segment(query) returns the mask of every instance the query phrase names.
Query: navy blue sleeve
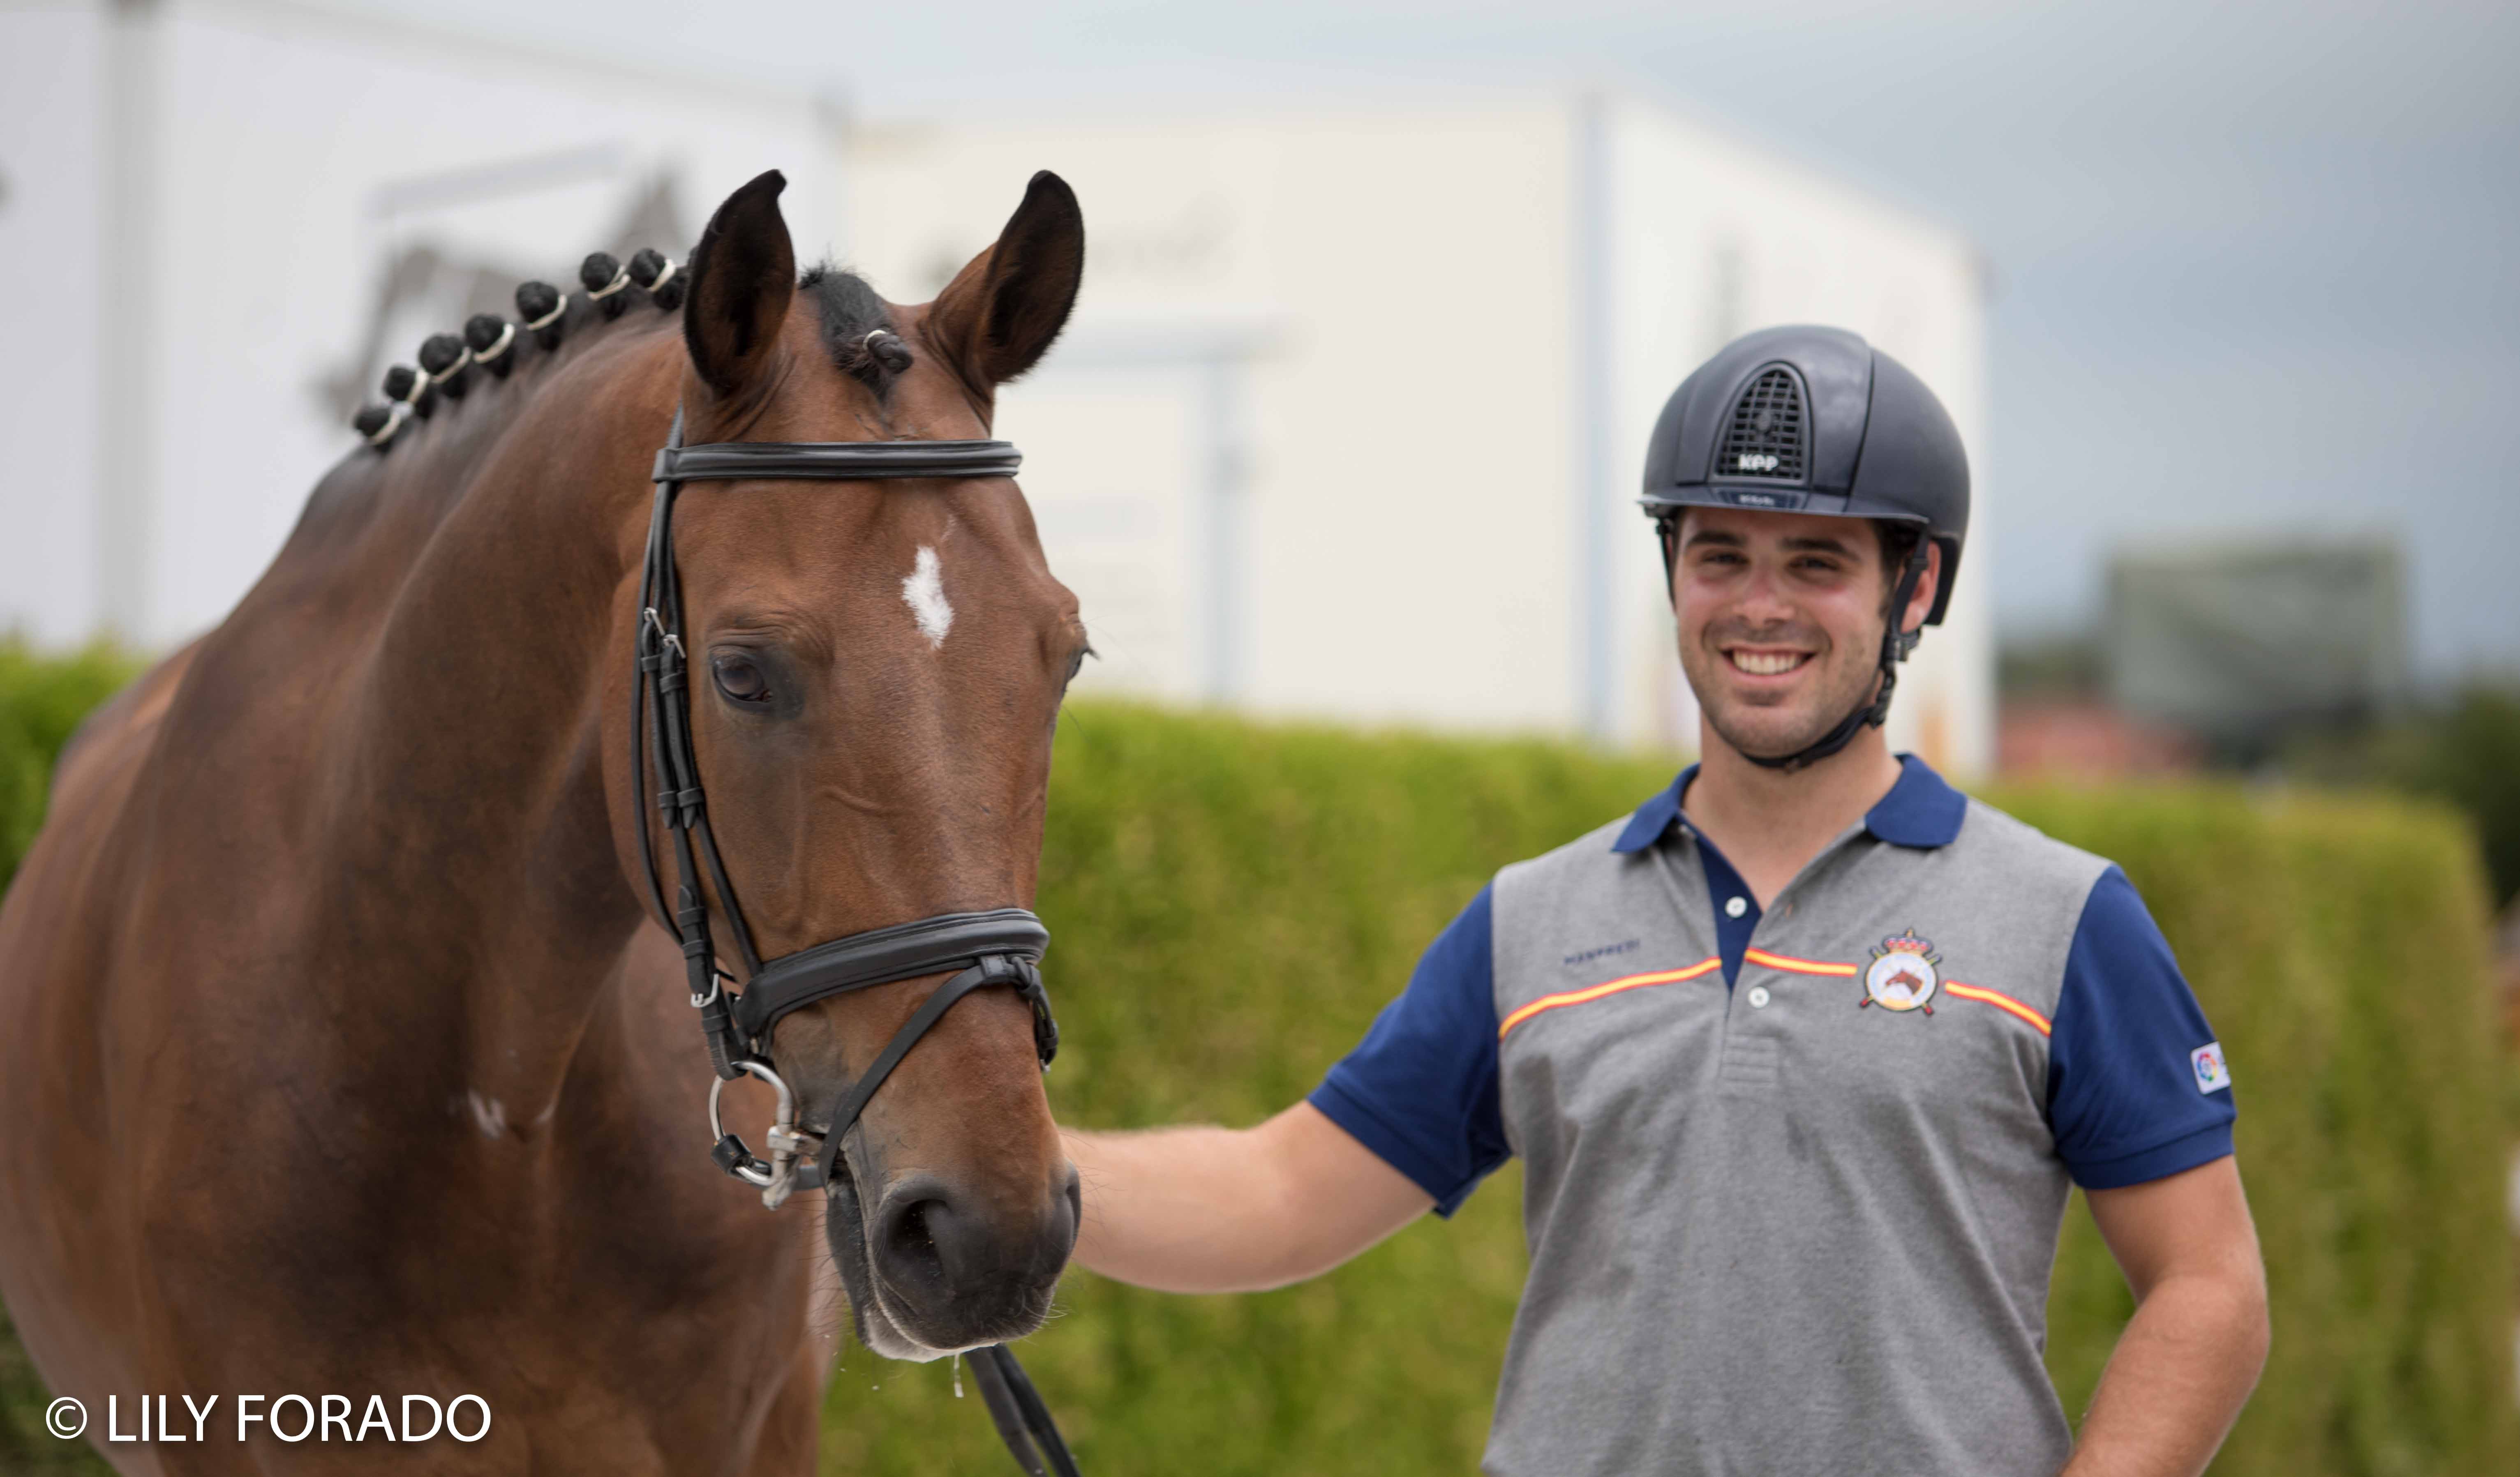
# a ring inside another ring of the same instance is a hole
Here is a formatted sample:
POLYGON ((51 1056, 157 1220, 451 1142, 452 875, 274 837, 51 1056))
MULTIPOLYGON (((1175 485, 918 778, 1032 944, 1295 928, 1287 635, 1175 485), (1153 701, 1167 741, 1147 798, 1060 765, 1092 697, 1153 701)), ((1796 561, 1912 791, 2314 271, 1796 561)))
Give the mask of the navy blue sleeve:
POLYGON ((2093 886, 2070 948, 2049 1045, 2048 1116, 2056 1147, 2076 1183, 2088 1189, 2114 1188, 2157 1180, 2231 1154, 2236 1112, 2223 1052, 2159 929, 2125 873, 2112 866, 2093 886))
POLYGON ((1508 1158, 1499 1100, 1498 1027, 1494 1005, 1491 891, 1485 888, 1425 951, 1406 990, 1383 1009, 1359 1047, 1333 1066, 1308 1099, 1315 1107, 1434 1197, 1438 1213, 1450 1217, 1485 1176, 1508 1158))

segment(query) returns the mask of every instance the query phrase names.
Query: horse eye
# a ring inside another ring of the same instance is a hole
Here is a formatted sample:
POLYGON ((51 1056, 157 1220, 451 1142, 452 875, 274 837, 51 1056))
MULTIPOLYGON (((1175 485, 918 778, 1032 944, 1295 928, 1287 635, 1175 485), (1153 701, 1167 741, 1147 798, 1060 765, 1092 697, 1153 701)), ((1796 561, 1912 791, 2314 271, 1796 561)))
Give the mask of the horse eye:
POLYGON ((713 676, 719 691, 730 699, 742 703, 756 704, 766 700, 770 695, 767 678, 758 665, 746 656, 730 654, 712 656, 713 676))

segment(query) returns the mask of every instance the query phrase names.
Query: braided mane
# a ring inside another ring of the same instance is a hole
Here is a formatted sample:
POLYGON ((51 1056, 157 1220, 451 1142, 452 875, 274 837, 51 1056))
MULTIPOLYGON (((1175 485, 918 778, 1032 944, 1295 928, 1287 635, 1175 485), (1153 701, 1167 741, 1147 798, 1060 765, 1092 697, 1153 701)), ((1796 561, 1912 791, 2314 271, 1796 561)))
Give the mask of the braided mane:
MULTIPOLYGON (((516 290, 517 320, 476 313, 458 334, 436 333, 423 342, 413 364, 395 364, 382 379, 383 401, 364 406, 353 419, 353 427, 380 456, 445 403, 462 400, 487 380, 505 380, 532 353, 554 354, 582 330, 622 319, 635 301, 668 313, 682 306, 688 282, 683 265, 652 249, 642 248, 626 264, 600 250, 585 257, 578 272, 580 291, 566 292, 541 281, 526 281, 516 290)), ((821 307, 826 344, 839 367, 879 392, 913 362, 909 346, 897 334, 881 298, 858 275, 826 265, 807 270, 798 283, 821 307)))
POLYGON ((681 265, 652 249, 642 249, 625 265, 601 250, 586 256, 579 269, 580 293, 568 293, 541 281, 524 282, 516 290, 517 322, 479 313, 468 321, 461 336, 442 332, 423 341, 415 364, 397 364, 388 370, 382 383, 385 401, 365 406, 354 418, 353 426, 379 454, 387 452, 415 422, 430 418, 442 402, 462 401, 482 379, 506 380, 529 352, 557 353, 571 332, 594 321, 610 322, 621 318, 634 297, 663 312, 677 309, 682 303, 687 283, 681 265))

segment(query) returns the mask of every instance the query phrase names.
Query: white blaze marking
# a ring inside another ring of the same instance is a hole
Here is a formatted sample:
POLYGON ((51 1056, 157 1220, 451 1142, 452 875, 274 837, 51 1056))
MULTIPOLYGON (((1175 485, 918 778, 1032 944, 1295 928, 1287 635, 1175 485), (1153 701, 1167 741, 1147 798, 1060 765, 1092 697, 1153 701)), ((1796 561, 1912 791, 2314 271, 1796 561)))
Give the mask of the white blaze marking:
POLYGON ((903 598, 912 610, 920 630, 928 640, 932 649, 939 649, 953 622, 954 611, 943 591, 940 562, 934 548, 922 545, 918 550, 913 573, 902 581, 903 598))
POLYGON ((486 1097, 475 1088, 467 1092, 467 1102, 477 1129, 488 1139, 496 1140, 504 1135, 507 1125, 504 1107, 497 1099, 486 1097))

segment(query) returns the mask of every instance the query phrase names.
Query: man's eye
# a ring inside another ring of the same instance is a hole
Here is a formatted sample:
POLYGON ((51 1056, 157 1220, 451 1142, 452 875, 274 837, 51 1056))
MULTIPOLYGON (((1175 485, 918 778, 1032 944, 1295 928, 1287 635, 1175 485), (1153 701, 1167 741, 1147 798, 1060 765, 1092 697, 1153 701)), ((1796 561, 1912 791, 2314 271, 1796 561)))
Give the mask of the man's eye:
POLYGON ((735 701, 744 703, 760 703, 770 696, 767 677, 751 658, 735 655, 720 655, 711 659, 714 679, 721 694, 735 701))

